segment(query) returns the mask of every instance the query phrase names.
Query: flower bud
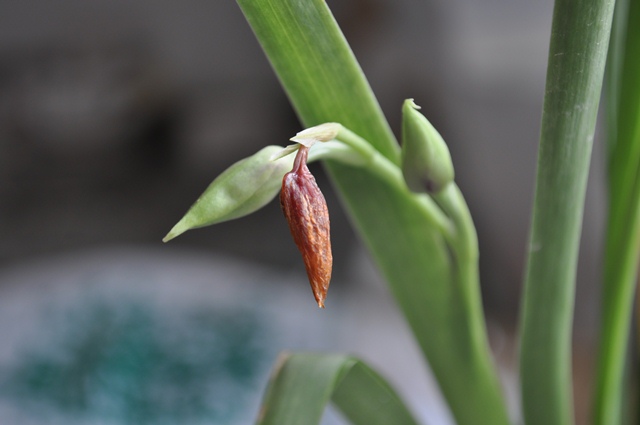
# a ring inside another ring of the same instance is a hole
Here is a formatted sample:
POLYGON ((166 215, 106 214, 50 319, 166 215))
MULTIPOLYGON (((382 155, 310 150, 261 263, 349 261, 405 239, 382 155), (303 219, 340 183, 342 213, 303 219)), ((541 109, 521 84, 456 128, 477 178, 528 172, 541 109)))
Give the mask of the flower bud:
POLYGON ((425 192, 432 193, 438 193, 454 180, 454 170, 449 150, 442 137, 426 118, 417 110, 421 108, 414 103, 412 99, 406 99, 403 105, 402 138, 402 148, 401 155, 403 175, 407 185, 411 191, 419 193, 425 192))
POLYGON ((279 146, 267 146, 253 155, 235 163, 216 178, 182 218, 162 240, 166 242, 191 229, 206 226, 241 217, 252 213, 260 209, 273 199, 278 193, 283 175, 290 169, 293 161, 291 156, 272 161, 271 156, 283 148, 279 146))
POLYGON ((330 240, 330 225, 327 205, 324 197, 316 183, 315 179, 306 166, 308 147, 301 146, 296 156, 292 171, 286 174, 282 181, 282 187, 280 198, 282 208, 289 225, 294 241, 301 253, 314 296, 320 308, 324 308, 324 302, 330 282, 332 269, 332 256, 330 240))

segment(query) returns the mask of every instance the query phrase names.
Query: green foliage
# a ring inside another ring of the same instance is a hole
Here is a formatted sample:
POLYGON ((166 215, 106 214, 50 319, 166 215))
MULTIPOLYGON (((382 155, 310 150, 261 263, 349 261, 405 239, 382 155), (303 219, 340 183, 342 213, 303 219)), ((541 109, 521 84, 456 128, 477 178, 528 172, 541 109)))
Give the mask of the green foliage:
POLYGON ((280 146, 268 146, 251 156, 235 163, 213 181, 180 221, 173 227, 163 240, 167 242, 188 230, 218 223, 242 217, 252 213, 263 207, 278 194, 283 176, 290 169, 293 162, 293 157, 282 158, 275 161, 269 160, 272 155, 281 150, 280 146))
POLYGON ((575 280, 585 192, 598 105, 603 77, 614 4, 613 0, 557 0, 555 5, 541 130, 536 187, 525 284, 521 331, 520 366, 523 413, 527 425, 565 425, 573 423, 571 379, 571 334, 575 288, 575 280))
MULTIPOLYGON (((305 137, 321 134, 322 142, 310 152, 310 159, 324 159, 328 172, 354 224, 387 281, 418 342, 459 425, 510 423, 488 345, 479 291, 477 237, 466 203, 455 182, 452 160, 441 136, 408 100, 404 106, 403 147, 401 151, 349 47, 323 0, 237 0, 305 127, 324 125, 304 131, 292 140, 307 143, 305 137)), ((555 0, 533 212, 521 320, 520 363, 523 415, 526 425, 572 425, 571 336, 578 250, 587 177, 615 0, 555 0)), ((611 54, 609 179, 610 209, 605 270, 602 337, 594 421, 599 425, 620 424, 623 370, 640 249, 640 30, 640 1, 631 0, 629 9, 621 2, 614 46, 611 54)), ((414 420, 385 381, 357 359, 341 355, 299 354, 283 358, 268 389, 261 412, 260 424, 317 424, 327 403, 331 401, 355 424, 414 424, 414 420)), ((190 228, 244 215, 265 204, 266 197, 212 220, 201 220, 218 201, 205 195, 194 207, 200 222, 176 225, 167 240, 190 228)), ((281 160, 287 159, 295 146, 280 153, 281 160)), ((224 184, 235 188, 234 178, 224 184)))
POLYGON ((391 387, 373 370, 364 363, 353 357, 344 355, 302 354, 282 354, 279 360, 265 395, 257 425, 314 425, 319 423, 326 405, 332 399, 343 414, 355 425, 416 425, 415 420, 391 387))
MULTIPOLYGON (((407 189, 400 190, 366 168, 355 168, 327 161, 327 169, 358 231, 387 280, 394 295, 427 358, 456 419, 460 425, 486 423, 498 425, 508 423, 506 409, 488 347, 477 276, 477 248, 474 231, 465 205, 455 185, 451 185, 440 197, 442 203, 457 207, 456 211, 444 211, 449 217, 459 240, 449 241, 441 229, 433 226, 432 217, 421 205, 435 200, 418 198, 407 189), (463 227, 457 218, 464 218, 463 227)), ((393 164, 399 164, 399 148, 355 59, 324 1, 320 0, 238 0, 240 5, 304 125, 311 126, 326 122, 338 122, 366 140, 393 164)))
POLYGON ((640 253, 640 24, 640 1, 619 1, 616 6, 615 27, 609 59, 608 97, 609 121, 609 211, 606 245, 602 305, 602 325, 600 338, 596 393, 594 408, 594 423, 599 425, 618 424, 623 416, 621 410, 624 397, 623 384, 627 350, 640 253))

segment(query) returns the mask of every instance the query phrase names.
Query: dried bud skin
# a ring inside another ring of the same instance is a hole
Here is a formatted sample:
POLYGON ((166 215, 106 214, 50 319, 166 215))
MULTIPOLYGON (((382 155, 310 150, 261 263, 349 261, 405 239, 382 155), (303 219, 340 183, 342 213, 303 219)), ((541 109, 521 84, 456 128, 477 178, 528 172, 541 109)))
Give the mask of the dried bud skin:
POLYGON ((316 183, 315 179, 308 169, 306 163, 309 148, 302 146, 297 154, 292 171, 286 174, 283 179, 280 197, 282 209, 289 225, 294 241, 301 253, 314 296, 320 308, 324 308, 324 302, 330 282, 332 269, 332 256, 330 240, 330 227, 328 209, 325 199, 316 183))

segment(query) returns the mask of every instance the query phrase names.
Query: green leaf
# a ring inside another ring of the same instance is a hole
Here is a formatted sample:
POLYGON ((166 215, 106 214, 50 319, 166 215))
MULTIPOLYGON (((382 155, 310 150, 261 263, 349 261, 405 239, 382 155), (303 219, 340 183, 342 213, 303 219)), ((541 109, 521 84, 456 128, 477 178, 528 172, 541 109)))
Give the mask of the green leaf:
POLYGON ((391 159, 399 160, 399 147, 361 70, 326 4, 323 0, 237 0, 272 64, 305 128, 328 122, 339 122, 371 142, 382 154, 391 159))
POLYGON ((180 220, 162 240, 166 242, 191 229, 207 226, 242 217, 252 213, 262 208, 276 196, 280 190, 284 174, 291 169, 293 162, 293 155, 274 160, 270 157, 284 148, 279 146, 267 146, 256 153, 235 163, 227 169, 214 180, 180 220))
MULTIPOLYGON (((355 225, 388 282, 422 349, 459 425, 493 424, 500 425, 509 423, 503 398, 488 346, 477 276, 477 248, 473 226, 466 226, 462 233, 465 239, 451 245, 440 230, 436 228, 414 195, 380 179, 374 172, 327 161, 327 169, 355 225), (468 247, 462 256, 459 247, 468 247)), ((399 148, 350 49, 323 0, 237 0, 279 77, 304 126, 311 126, 326 122, 338 122, 370 142, 374 147, 395 164, 399 164, 399 148)), ((456 186, 452 183, 441 197, 458 208, 457 213, 468 224, 471 220, 456 186)))
POLYGON ((602 323, 600 337, 596 391, 593 416, 595 425, 621 424, 623 399, 624 375, 633 307, 633 296, 636 286, 640 253, 640 27, 640 1, 617 1, 614 22, 614 27, 609 56, 608 100, 609 154, 609 208, 606 244, 602 303, 602 323))
POLYGON ((571 381, 571 334, 575 289, 575 278, 585 192, 597 112, 601 89, 614 4, 614 0, 557 0, 555 4, 541 130, 536 187, 525 284, 521 331, 520 364, 523 414, 527 425, 564 425, 573 423, 573 411, 571 381))
POLYGON ((331 400, 354 425, 413 425, 418 424, 392 388, 381 376, 363 362, 351 356, 326 354, 283 354, 278 361, 264 398, 258 420, 258 425, 318 425, 326 406, 331 400))

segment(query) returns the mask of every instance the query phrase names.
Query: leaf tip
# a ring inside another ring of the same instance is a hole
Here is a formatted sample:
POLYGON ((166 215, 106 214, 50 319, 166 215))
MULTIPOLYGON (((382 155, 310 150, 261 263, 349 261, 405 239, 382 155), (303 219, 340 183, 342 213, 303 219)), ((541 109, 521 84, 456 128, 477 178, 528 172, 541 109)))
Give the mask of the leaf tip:
POLYGON ((166 243, 189 230, 190 227, 184 223, 184 220, 181 220, 172 228, 162 240, 162 242, 166 243))

